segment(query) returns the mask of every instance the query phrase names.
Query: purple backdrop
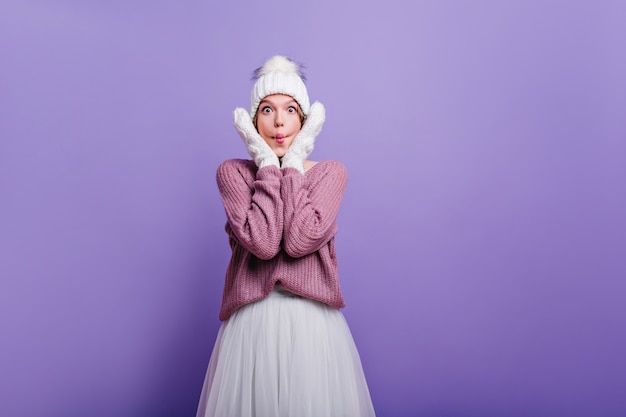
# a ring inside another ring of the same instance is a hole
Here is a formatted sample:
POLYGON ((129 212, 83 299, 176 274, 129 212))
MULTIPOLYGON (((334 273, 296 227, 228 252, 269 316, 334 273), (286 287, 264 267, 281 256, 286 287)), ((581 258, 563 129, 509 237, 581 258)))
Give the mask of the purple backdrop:
POLYGON ((193 416, 218 324, 217 316, 228 253, 224 214, 214 180, 215 169, 223 159, 248 156, 230 120, 234 106, 248 106, 251 71, 274 53, 288 54, 307 65, 310 97, 327 105, 327 120, 313 157, 344 161, 351 175, 337 238, 346 315, 359 348, 378 416, 626 416, 626 284, 626 47, 626 5, 618 1, 458 1, 312 2, 104 1, 5 1, 0 7, 0 416, 91 417, 193 416))

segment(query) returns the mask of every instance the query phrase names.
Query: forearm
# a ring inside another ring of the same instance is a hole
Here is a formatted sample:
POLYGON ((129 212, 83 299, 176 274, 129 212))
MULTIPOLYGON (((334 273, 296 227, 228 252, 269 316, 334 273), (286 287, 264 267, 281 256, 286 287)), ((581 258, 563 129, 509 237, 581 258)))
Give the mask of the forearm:
POLYGON ((284 221, 283 222, 284 210, 280 192, 282 173, 277 167, 269 166, 258 170, 255 178, 251 176, 247 179, 241 172, 242 166, 234 166, 234 164, 222 164, 218 170, 217 180, 228 220, 234 236, 240 244, 257 257, 261 259, 272 259, 279 251, 283 233, 284 221))
POLYGON ((326 244, 333 237, 337 230, 336 219, 347 183, 347 173, 341 164, 335 162, 327 164, 322 178, 309 187, 306 178, 295 170, 291 169, 285 169, 281 183, 281 195, 284 206, 284 221, 283 246, 288 255, 298 258, 317 251, 326 244))

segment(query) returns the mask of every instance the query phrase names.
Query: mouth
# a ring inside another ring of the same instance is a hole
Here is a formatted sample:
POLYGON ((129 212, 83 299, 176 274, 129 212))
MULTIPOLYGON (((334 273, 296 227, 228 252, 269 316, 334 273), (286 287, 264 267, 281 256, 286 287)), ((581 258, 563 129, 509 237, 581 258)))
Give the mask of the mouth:
POLYGON ((285 135, 281 133, 277 133, 275 136, 276 141, 278 144, 282 144, 284 143, 285 135))

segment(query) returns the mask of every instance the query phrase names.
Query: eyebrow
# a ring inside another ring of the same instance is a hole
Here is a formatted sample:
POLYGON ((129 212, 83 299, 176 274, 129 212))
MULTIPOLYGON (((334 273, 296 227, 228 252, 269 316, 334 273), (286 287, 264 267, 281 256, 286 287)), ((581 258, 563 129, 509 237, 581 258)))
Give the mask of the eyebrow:
MULTIPOLYGON (((269 100, 264 99, 260 101, 259 106, 264 103, 268 103, 272 105, 277 105, 269 100)), ((283 104, 288 105, 294 104, 298 105, 297 101, 294 99, 292 99, 283 104)))

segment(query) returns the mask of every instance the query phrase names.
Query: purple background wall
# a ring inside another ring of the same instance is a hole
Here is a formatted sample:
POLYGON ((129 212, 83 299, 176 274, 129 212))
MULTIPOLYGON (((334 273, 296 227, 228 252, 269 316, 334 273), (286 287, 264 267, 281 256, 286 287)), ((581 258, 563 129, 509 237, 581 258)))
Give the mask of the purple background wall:
POLYGON ((230 121, 234 106, 247 106, 251 71, 272 54, 285 53, 307 64, 310 96, 326 104, 328 118, 313 157, 343 160, 352 175, 337 236, 343 287, 348 306, 344 311, 359 347, 379 416, 626 416, 626 295, 626 52, 626 6, 620 1, 460 1, 310 2, 106 1, 5 1, 0 8, 0 416, 193 416, 218 325, 217 316, 228 253, 223 211, 214 180, 215 169, 223 159, 248 156, 230 121))

